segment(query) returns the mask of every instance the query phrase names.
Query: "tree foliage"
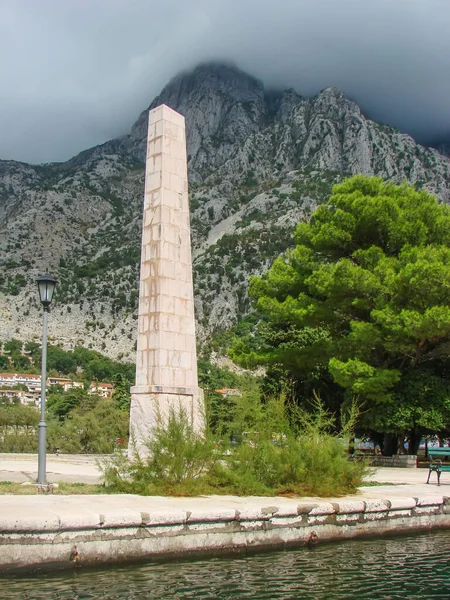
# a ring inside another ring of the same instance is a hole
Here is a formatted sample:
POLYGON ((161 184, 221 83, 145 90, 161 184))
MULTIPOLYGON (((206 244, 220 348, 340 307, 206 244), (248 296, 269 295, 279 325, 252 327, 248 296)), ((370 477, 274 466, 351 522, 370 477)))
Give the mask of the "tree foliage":
POLYGON ((130 409, 131 397, 130 389, 133 383, 122 373, 117 373, 113 378, 113 382, 114 390, 113 394, 112 399, 118 409, 123 410, 129 412, 130 409))
MULTIPOLYGON (((65 350, 58 345, 48 344, 47 353, 47 369, 56 375, 71 376, 75 379, 82 379, 89 383, 93 380, 111 382, 116 375, 121 375, 131 383, 134 379, 134 364, 115 361, 99 352, 85 348, 77 345, 73 350, 65 350)), ((39 372, 41 363, 41 345, 35 342, 23 342, 15 339, 11 339, 3 344, 3 350, 5 354, 0 354, 0 369, 13 369, 18 372, 39 372)))
POLYGON ((82 402, 68 413, 66 419, 61 423, 53 420, 49 422, 48 435, 48 446, 51 452, 57 449, 65 453, 87 453, 92 454, 99 453, 103 454, 110 453, 117 447, 117 439, 122 440, 126 444, 128 436, 129 414, 125 411, 118 409, 112 401, 94 396, 87 396, 86 403, 82 402))
POLYGON ((263 318, 251 344, 235 344, 234 356, 249 364, 281 365, 298 379, 318 372, 320 380, 327 376, 344 392, 342 398, 358 397, 365 407, 364 426, 380 431, 398 432, 413 429, 440 429, 450 422, 450 362, 448 357, 450 346, 450 207, 439 204, 433 196, 406 184, 398 186, 380 179, 355 176, 334 187, 329 201, 314 212, 309 223, 299 223, 295 233, 295 248, 280 256, 264 276, 251 278, 250 292, 263 318))

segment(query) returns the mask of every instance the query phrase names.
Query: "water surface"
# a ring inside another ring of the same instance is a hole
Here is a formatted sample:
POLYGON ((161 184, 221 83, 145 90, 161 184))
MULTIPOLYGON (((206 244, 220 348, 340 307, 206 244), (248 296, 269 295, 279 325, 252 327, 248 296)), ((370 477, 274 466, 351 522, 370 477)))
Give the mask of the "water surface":
POLYGON ((150 563, 97 570, 81 569, 62 574, 0 579, 0 599, 54 600, 121 600, 195 599, 247 599, 364 600, 419 600, 450 599, 450 530, 426 535, 375 540, 349 541, 338 544, 326 544, 312 548, 242 557, 163 563, 150 563))

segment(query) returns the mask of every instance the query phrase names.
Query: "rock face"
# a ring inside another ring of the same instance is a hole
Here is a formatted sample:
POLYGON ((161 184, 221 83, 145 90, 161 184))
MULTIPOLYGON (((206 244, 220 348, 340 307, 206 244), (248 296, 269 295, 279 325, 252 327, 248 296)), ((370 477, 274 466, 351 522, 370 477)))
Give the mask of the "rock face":
MULTIPOLYGON (((203 338, 214 329, 227 328, 248 310, 247 286, 249 274, 262 272, 290 244, 293 227, 327 197, 334 183, 351 174, 377 175, 396 182, 407 180, 435 194, 442 202, 450 202, 450 159, 434 149, 419 146, 411 137, 385 125, 367 119, 356 104, 335 88, 327 88, 313 98, 300 97, 294 90, 266 90, 261 82, 229 65, 209 64, 176 76, 149 106, 165 103, 186 117, 197 322, 203 338)), ((50 336, 64 345, 90 345, 114 357, 133 359, 137 312, 139 248, 144 181, 144 160, 148 110, 140 115, 129 135, 86 151, 67 162, 36 166, 12 161, 0 161, 0 340, 40 338, 40 315, 33 279, 45 269, 59 276, 58 297, 50 322, 50 336)))
MULTIPOLYGON (((177 75, 150 105, 150 109, 160 104, 166 104, 184 115, 186 120, 189 158, 190 180, 201 181, 206 173, 214 171, 233 155, 237 146, 242 145, 247 138, 258 131, 264 123, 266 108, 262 83, 236 69, 222 65, 199 66, 193 73, 177 75)), ((148 111, 143 111, 124 146, 140 160, 144 158, 148 111)))

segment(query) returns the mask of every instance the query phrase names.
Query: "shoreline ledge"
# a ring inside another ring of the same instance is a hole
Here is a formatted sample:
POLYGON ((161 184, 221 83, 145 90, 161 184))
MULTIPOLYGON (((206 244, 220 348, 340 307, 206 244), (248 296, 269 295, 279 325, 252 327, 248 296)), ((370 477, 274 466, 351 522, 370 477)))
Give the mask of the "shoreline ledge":
POLYGON ((21 571, 70 569, 74 567, 73 552, 75 546, 80 566, 102 566, 130 561, 161 560, 274 550, 363 537, 375 537, 390 534, 422 532, 450 527, 450 496, 440 495, 438 486, 430 486, 426 493, 414 494, 415 485, 361 488, 360 494, 334 499, 305 498, 216 496, 179 498, 128 495, 54 496, 0 496, 0 575, 21 571))

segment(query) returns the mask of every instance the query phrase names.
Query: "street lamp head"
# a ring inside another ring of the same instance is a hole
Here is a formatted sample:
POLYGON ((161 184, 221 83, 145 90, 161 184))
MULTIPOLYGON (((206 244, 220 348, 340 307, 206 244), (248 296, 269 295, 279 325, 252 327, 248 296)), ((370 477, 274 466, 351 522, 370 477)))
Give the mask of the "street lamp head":
POLYGON ((37 280, 38 287, 40 299, 44 309, 48 309, 51 304, 57 281, 54 277, 47 273, 40 276, 37 280))

